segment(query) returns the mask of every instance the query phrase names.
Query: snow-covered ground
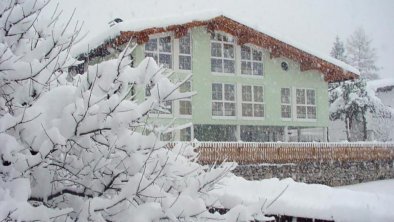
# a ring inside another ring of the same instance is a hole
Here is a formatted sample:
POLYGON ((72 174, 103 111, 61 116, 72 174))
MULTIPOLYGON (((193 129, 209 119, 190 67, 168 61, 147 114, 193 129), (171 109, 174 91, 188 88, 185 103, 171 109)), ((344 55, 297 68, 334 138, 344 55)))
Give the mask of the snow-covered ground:
POLYGON ((296 182, 291 179, 286 179, 280 180, 275 178, 258 181, 248 181, 239 177, 233 176, 222 180, 222 185, 212 192, 217 195, 224 208, 230 207, 238 203, 252 204, 258 202, 266 201, 266 209, 264 209, 266 214, 275 214, 340 221, 394 221, 394 212, 392 208, 394 205, 394 180, 388 180, 335 188, 323 185, 315 184, 308 184, 296 182))

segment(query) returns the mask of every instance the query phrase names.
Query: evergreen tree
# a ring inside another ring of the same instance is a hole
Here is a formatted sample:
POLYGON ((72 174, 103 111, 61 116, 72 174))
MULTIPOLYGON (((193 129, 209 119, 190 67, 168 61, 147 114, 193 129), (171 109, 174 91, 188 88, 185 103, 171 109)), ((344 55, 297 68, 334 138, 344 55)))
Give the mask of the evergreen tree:
POLYGON ((356 80, 343 82, 340 86, 334 89, 330 92, 329 103, 330 101, 330 120, 334 121, 337 120, 341 120, 345 122, 347 141, 354 141, 361 140, 365 141, 368 139, 367 118, 370 114, 375 118, 382 118, 387 112, 387 108, 383 105, 379 99, 378 99, 367 90, 366 79, 358 79, 356 80))
POLYGON ((346 60, 345 50, 344 43, 340 40, 341 39, 337 36, 332 48, 330 54, 332 57, 345 62, 346 60))
POLYGON ((360 71, 360 77, 364 79, 371 80, 379 78, 376 72, 380 69, 375 65, 376 57, 376 50, 371 47, 371 41, 362 28, 359 28, 348 38, 346 47, 347 51, 347 62, 356 68, 360 71))

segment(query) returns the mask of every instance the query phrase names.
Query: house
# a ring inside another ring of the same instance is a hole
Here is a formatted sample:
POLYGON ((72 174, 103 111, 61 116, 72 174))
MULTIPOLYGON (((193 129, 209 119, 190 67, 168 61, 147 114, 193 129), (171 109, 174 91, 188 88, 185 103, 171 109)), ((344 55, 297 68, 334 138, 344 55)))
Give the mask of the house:
MULTIPOLYGON (((144 57, 152 57, 160 64, 175 72, 171 77, 173 81, 179 81, 192 73, 192 79, 181 86, 181 91, 195 91, 198 93, 192 98, 167 104, 168 112, 159 112, 153 115, 165 123, 175 120, 174 125, 181 125, 191 121, 192 125, 162 139, 213 141, 326 141, 329 121, 328 106, 328 83, 358 78, 358 70, 338 60, 321 55, 259 28, 254 28, 246 22, 220 14, 210 13, 202 13, 185 16, 127 23, 123 22, 114 26, 113 38, 92 51, 100 56, 95 59, 105 59, 121 49, 130 40, 139 44, 133 53, 134 64, 138 64, 144 57)), ((138 98, 143 100, 145 92, 137 90, 138 98)))

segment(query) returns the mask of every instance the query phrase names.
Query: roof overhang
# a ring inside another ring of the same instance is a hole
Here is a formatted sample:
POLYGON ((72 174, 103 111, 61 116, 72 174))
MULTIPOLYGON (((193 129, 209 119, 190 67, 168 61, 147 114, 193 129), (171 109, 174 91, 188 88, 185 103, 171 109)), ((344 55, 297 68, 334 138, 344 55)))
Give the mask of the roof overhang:
POLYGON ((347 69, 340 65, 333 63, 341 63, 349 68, 349 65, 332 58, 328 61, 315 55, 264 33, 256 30, 227 17, 222 15, 207 20, 199 21, 193 21, 182 24, 172 25, 164 27, 152 27, 137 31, 121 31, 119 35, 111 42, 117 45, 123 45, 132 39, 136 40, 138 44, 146 43, 149 39, 149 35, 151 35, 166 32, 174 32, 175 38, 179 38, 186 34, 188 29, 201 26, 206 26, 208 32, 221 31, 232 35, 237 38, 237 43, 241 45, 249 43, 268 50, 270 53, 271 58, 284 57, 291 59, 300 63, 300 67, 301 71, 316 70, 320 71, 324 76, 324 80, 328 82, 333 82, 357 79, 359 76, 357 71, 352 67, 347 69))

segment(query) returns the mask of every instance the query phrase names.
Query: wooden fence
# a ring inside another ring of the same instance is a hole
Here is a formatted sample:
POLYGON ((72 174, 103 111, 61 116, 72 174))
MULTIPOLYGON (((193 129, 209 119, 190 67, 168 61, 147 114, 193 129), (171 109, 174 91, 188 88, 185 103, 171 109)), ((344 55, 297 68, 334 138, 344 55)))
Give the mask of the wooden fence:
POLYGON ((359 142, 355 143, 317 143, 313 142, 299 143, 283 143, 285 142, 269 143, 239 142, 200 142, 192 144, 197 147, 197 150, 200 154, 199 161, 203 164, 211 164, 216 162, 229 161, 233 161, 242 164, 277 163, 297 163, 315 161, 356 161, 379 160, 394 160, 394 143, 359 142))

